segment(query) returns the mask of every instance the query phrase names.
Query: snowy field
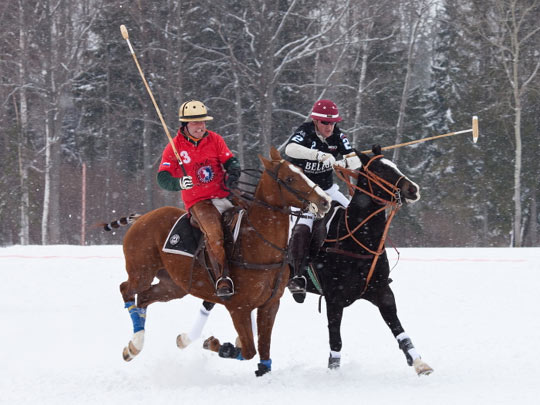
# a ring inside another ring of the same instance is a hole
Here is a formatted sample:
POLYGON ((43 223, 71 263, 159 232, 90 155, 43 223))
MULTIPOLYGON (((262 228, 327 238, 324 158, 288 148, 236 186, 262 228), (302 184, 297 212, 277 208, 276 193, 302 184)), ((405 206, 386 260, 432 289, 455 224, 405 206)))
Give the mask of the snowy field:
MULTIPOLYGON (((341 370, 331 372, 326 368, 328 353, 326 317, 317 312, 317 298, 310 295, 303 305, 296 304, 286 291, 273 331, 272 373, 261 378, 253 376, 258 359, 243 362, 221 359, 215 354, 201 349, 202 339, 181 352, 175 345, 176 334, 188 331, 201 302, 191 297, 168 303, 155 304, 149 308, 144 351, 130 363, 123 362, 121 351, 132 335, 131 323, 118 289, 125 277, 121 247, 35 246, 25 247, 0 248, 0 295, 4 303, 0 315, 0 404, 220 404, 279 404, 431 404, 540 404, 540 248, 400 249, 400 261, 391 276, 402 323, 422 357, 435 371, 431 376, 417 377, 374 307, 362 300, 345 310, 342 332, 343 343, 341 370)), ((234 341, 235 334, 225 308, 216 307, 204 332, 204 338, 212 334, 224 341, 234 341)), ((391 264, 395 264, 396 252, 389 249, 391 264)))

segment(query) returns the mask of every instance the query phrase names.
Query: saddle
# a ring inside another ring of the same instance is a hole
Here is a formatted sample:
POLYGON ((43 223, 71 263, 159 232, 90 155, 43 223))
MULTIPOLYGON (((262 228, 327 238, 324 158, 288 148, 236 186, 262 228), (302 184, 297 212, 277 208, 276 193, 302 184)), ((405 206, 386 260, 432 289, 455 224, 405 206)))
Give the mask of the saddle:
MULTIPOLYGON (((183 255, 191 257, 198 257, 201 252, 204 257, 205 249, 205 242, 202 233, 196 220, 191 216, 186 213, 177 220, 171 229, 167 237, 164 245, 162 249, 164 252, 183 255)), ((242 219, 245 211, 237 207, 233 207, 222 214, 222 225, 224 233, 225 245, 225 249, 227 254, 231 253, 235 242, 238 236, 242 219)))

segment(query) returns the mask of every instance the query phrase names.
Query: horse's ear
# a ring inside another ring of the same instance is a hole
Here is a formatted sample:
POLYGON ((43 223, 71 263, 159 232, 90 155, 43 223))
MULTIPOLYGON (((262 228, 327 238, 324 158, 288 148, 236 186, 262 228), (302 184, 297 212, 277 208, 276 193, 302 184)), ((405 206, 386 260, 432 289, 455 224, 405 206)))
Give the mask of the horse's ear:
POLYGON ((282 159, 280 154, 278 150, 274 147, 272 146, 270 150, 270 156, 272 160, 280 160, 282 159))
POLYGON ((360 160, 362 164, 362 166, 367 165, 370 160, 370 157, 367 155, 355 149, 353 149, 356 153, 360 160))
POLYGON ((272 168, 272 162, 270 161, 261 155, 259 153, 258 156, 264 167, 269 170, 272 168))
POLYGON ((380 144, 376 144, 372 146, 372 152, 374 156, 377 156, 382 155, 381 145, 380 144))

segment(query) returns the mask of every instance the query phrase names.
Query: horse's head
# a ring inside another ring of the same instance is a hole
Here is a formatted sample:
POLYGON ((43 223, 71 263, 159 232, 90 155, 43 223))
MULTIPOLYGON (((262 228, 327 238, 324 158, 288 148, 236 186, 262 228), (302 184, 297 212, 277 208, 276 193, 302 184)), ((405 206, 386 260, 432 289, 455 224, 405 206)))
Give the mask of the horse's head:
POLYGON ((307 210, 319 217, 323 217, 330 208, 331 198, 317 185, 313 182, 303 173, 301 169, 289 162, 283 159, 278 151, 272 147, 271 150, 271 161, 259 155, 259 158, 265 167, 265 171, 258 186, 259 198, 264 198, 268 204, 277 207, 295 207, 307 210), (267 181, 271 178, 272 182, 267 181))
POLYGON ((380 147, 373 147, 373 157, 359 152, 357 153, 362 164, 361 168, 358 169, 359 173, 357 187, 366 182, 377 197, 389 201, 395 201, 399 204, 404 202, 411 203, 418 201, 420 198, 419 186, 402 173, 393 162, 383 157, 381 153, 380 147))

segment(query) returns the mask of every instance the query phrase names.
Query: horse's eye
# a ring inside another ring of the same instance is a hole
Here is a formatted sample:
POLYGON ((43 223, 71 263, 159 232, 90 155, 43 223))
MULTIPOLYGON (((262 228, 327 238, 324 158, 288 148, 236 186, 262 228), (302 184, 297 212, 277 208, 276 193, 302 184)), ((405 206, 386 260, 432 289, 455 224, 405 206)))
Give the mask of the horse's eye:
POLYGON ((295 179, 291 176, 288 176, 285 180, 286 183, 289 184, 293 182, 294 180, 295 179))

